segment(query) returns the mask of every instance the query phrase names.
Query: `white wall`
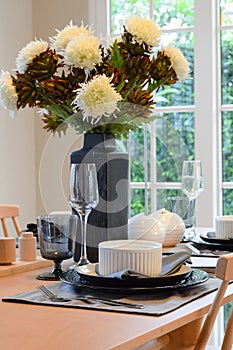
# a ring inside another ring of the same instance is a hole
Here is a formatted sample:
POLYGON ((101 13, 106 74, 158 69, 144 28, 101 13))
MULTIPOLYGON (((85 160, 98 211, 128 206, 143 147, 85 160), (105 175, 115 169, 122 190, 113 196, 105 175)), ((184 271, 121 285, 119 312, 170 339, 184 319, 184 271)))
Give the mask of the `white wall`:
MULTIPOLYGON (((27 109, 19 111, 16 119, 12 120, 7 112, 0 105, 0 157, 1 161, 0 174, 0 203, 16 203, 20 205, 21 213, 19 220, 22 230, 29 221, 34 223, 36 216, 52 210, 69 210, 67 200, 69 165, 69 155, 72 150, 80 148, 82 139, 75 135, 73 131, 68 132, 67 136, 61 138, 52 136, 43 130, 40 118, 33 110, 27 109), (78 143, 74 142, 79 138, 78 143)), ((72 20, 76 24, 80 25, 82 20, 87 26, 89 16, 88 1, 77 0, 0 0, 0 45, 1 49, 0 60, 0 69, 9 71, 15 68, 15 59, 19 50, 34 38, 48 40, 48 37, 56 34, 55 28, 61 29, 72 20)))
MULTIPOLYGON (((19 112, 16 119, 11 120, 7 111, 0 107, 0 158, 1 162, 0 171, 0 203, 6 203, 19 204, 21 209, 20 223, 23 229, 25 224, 34 218, 36 198, 35 189, 35 147, 34 124, 34 117, 32 111, 28 110, 24 110, 19 112)), ((18 52, 28 41, 32 40, 32 5, 31 0, 0 0, 0 45, 1 49, 0 60, 0 69, 6 70, 10 71, 15 68, 15 59, 18 52)))
MULTIPOLYGON (((68 197, 69 154, 72 150, 80 148, 83 140, 71 130, 66 135, 59 138, 59 135, 54 136, 42 130, 42 125, 41 121, 37 116, 36 121, 36 190, 37 194, 36 209, 37 215, 41 215, 51 211, 64 210, 69 210, 68 197), (78 139, 78 143, 74 142, 78 139)), ((81 25, 83 20, 84 25, 88 25, 88 1, 76 0, 33 0, 33 12, 34 16, 33 25, 33 33, 36 38, 46 40, 51 36, 56 35, 56 29, 62 30, 72 19, 74 24, 81 25), (46 7, 46 13, 44 10, 46 7)))

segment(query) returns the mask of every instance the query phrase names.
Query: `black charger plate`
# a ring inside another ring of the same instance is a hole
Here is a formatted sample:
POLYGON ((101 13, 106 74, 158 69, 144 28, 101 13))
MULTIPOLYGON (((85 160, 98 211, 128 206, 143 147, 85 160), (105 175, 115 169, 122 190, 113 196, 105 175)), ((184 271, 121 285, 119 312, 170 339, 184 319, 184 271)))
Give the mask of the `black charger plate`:
MULTIPOLYGON (((205 271, 197 269, 192 269, 188 276, 178 282, 174 283, 166 279, 167 282, 162 285, 155 285, 157 284, 147 285, 135 286, 132 281, 130 277, 126 283, 126 280, 121 280, 112 278, 108 278, 108 284, 93 283, 93 280, 89 280, 89 281, 82 279, 76 270, 70 270, 63 272, 60 278, 64 282, 76 288, 80 289, 88 289, 94 291, 100 291, 109 293, 122 293, 126 294, 139 293, 151 293, 163 291, 170 291, 176 289, 185 288, 198 285, 205 282, 209 279, 209 275, 205 271)), ((104 279, 107 280, 107 278, 104 279)))
POLYGON ((172 274, 166 276, 150 277, 141 277, 135 276, 137 277, 131 276, 123 279, 105 276, 98 275, 96 271, 98 270, 98 263, 93 263, 95 264, 90 264, 82 266, 77 267, 76 270, 77 273, 80 277, 82 281, 95 285, 102 286, 107 286, 119 288, 120 287, 142 287, 161 286, 170 284, 174 284, 186 278, 192 272, 191 268, 183 264, 180 269, 176 272, 172 274))
POLYGON ((233 238, 217 238, 215 232, 209 232, 201 234, 200 235, 201 239, 209 243, 220 244, 229 245, 233 247, 233 238))
POLYGON ((229 239, 218 239, 214 237, 213 238, 212 232, 211 232, 204 234, 200 234, 200 237, 194 237, 192 240, 193 243, 198 246, 199 245, 204 248, 212 250, 226 251, 233 252, 233 240, 229 239))

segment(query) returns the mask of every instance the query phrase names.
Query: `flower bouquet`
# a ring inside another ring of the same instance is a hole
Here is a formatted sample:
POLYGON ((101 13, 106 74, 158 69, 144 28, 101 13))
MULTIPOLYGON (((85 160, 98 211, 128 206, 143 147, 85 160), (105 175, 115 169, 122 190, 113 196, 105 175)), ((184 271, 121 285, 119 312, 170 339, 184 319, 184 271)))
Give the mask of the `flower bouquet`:
POLYGON ((5 109, 9 110, 11 116, 14 117, 18 109, 29 107, 36 107, 43 120, 45 130, 54 133, 65 132, 70 124, 77 133, 107 133, 116 138, 126 138, 130 130, 134 130, 145 123, 150 123, 155 117, 153 113, 155 102, 155 93, 164 86, 174 84, 179 80, 185 80, 189 73, 189 64, 179 49, 171 46, 159 48, 160 30, 153 21, 134 16, 128 19, 123 27, 124 31, 120 38, 116 38, 109 46, 104 47, 89 27, 75 25, 71 22, 47 42, 42 40, 36 40, 29 43, 20 50, 16 59, 16 69, 13 75, 6 71, 2 71, 0 77, 0 102, 5 109))

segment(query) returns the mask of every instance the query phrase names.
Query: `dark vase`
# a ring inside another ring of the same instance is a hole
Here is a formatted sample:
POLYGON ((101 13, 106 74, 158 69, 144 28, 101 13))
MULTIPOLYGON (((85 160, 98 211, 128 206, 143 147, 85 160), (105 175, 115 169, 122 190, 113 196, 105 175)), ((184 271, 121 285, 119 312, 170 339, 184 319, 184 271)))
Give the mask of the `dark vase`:
MULTIPOLYGON (((71 163, 95 163, 96 166, 100 201, 97 207, 93 209, 88 218, 87 235, 87 251, 88 259, 92 262, 98 262, 98 244, 103 241, 109 240, 124 239, 128 239, 128 228, 129 196, 129 188, 128 171, 129 167, 128 154, 117 149, 115 139, 109 134, 85 134, 83 148, 77 151, 71 152, 71 163)), ((81 233, 79 229, 75 243, 74 260, 78 262, 80 255, 80 251, 81 233)))

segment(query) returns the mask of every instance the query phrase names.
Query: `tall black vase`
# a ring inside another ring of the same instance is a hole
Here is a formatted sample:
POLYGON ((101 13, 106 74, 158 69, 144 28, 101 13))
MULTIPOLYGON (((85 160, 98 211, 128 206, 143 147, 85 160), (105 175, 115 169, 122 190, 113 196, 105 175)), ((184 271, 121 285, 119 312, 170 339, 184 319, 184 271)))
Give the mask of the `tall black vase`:
MULTIPOLYGON (((129 190, 128 171, 129 167, 128 154, 117 149, 115 139, 109 134, 85 134, 83 148, 77 151, 71 152, 71 163, 96 163, 98 184, 100 201, 97 207, 93 209, 88 218, 87 235, 87 251, 88 259, 92 262, 98 262, 98 244, 103 241, 109 240, 124 239, 128 239, 128 230, 127 230, 129 206, 129 190)), ((78 262, 80 254, 81 230, 79 229, 76 240, 74 255, 74 260, 78 262)))

